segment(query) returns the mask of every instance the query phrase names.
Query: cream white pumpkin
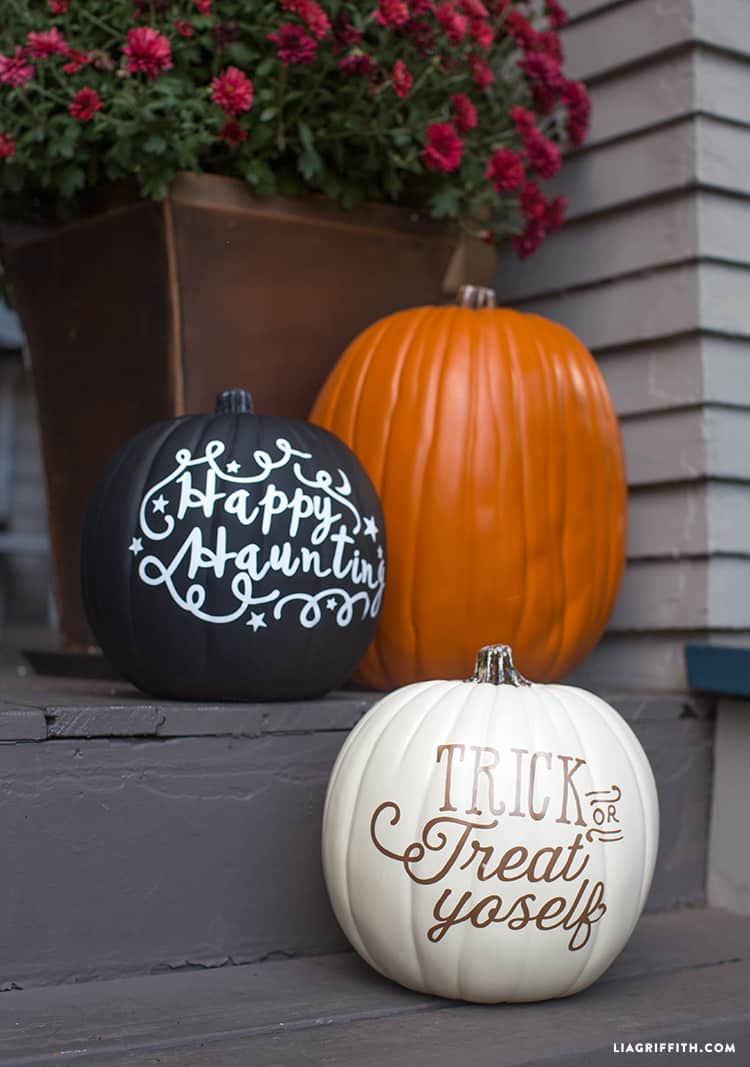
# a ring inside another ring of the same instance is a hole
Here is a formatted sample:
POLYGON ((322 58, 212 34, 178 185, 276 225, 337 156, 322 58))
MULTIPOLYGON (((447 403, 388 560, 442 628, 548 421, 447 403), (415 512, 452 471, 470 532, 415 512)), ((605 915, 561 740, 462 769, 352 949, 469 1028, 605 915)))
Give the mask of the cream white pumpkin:
POLYGON ((377 971, 414 990, 477 1002, 530 1001, 570 995, 585 988, 604 972, 625 945, 642 911, 652 877, 658 840, 658 804, 652 771, 637 738, 616 711, 598 697, 578 688, 527 683, 514 669, 508 647, 491 646, 480 651, 472 680, 413 683, 388 695, 371 709, 346 740, 333 770, 326 800, 323 827, 323 864, 329 894, 340 925, 357 952, 377 971))

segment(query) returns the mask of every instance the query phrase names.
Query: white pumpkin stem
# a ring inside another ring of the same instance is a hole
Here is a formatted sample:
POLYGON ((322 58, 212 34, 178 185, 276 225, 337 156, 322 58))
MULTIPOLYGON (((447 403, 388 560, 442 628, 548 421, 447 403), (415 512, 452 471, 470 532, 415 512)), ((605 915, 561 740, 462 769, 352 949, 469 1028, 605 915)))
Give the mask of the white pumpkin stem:
POLYGON ((494 308, 496 305, 496 295, 493 289, 487 287, 470 285, 462 285, 459 290, 457 301, 459 306, 476 309, 489 308, 494 308))
POLYGON ((533 684, 521 674, 514 665, 511 646, 506 645, 489 645, 481 648, 477 654, 473 675, 466 681, 500 685, 507 684, 516 687, 529 686, 533 684))

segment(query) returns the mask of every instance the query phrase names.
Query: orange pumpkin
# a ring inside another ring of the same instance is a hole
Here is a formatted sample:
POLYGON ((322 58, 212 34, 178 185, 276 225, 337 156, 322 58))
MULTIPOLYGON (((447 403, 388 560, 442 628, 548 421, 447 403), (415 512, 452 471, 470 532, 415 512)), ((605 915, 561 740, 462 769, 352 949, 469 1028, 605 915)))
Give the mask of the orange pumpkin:
POLYGON ((388 539, 388 579, 378 631, 358 671, 359 682, 379 689, 425 679, 459 677, 469 672, 475 648, 498 641, 512 645, 522 672, 545 682, 564 676, 582 660, 598 640, 612 608, 625 561, 626 481, 618 423, 606 385, 591 354, 569 330, 539 316, 495 308, 493 291, 465 287, 458 307, 424 307, 397 313, 372 325, 353 342, 325 382, 310 419, 340 436, 359 457, 381 495, 388 539))

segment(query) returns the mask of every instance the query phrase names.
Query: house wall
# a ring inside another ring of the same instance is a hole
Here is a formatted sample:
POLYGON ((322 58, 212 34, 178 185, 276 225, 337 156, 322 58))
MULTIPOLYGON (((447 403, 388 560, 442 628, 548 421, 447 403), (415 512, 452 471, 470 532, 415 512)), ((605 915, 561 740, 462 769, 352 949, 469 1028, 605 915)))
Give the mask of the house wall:
POLYGON ((520 265, 502 258, 496 284, 501 301, 563 321, 592 349, 607 380, 620 418, 630 485, 628 565, 605 638, 572 679, 599 689, 685 690, 684 642, 707 637, 750 644, 750 109, 750 6, 737 0, 567 0, 572 19, 564 34, 568 71, 589 85, 593 107, 588 143, 571 157, 557 184, 570 201, 569 223, 532 258, 520 265))

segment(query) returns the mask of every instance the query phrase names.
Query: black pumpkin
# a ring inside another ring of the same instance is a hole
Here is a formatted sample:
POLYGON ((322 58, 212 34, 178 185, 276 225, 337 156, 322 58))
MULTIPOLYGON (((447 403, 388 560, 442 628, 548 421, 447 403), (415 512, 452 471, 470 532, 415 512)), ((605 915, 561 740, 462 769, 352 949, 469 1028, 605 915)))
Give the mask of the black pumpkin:
POLYGON ((122 675, 144 691, 163 697, 188 700, 292 700, 317 696, 346 682, 374 635, 385 582, 384 522, 377 492, 353 452, 333 434, 308 422, 254 414, 248 393, 230 389, 218 397, 216 414, 184 417, 154 425, 131 440, 118 453, 93 493, 85 520, 82 542, 82 590, 91 626, 106 656, 122 675))

